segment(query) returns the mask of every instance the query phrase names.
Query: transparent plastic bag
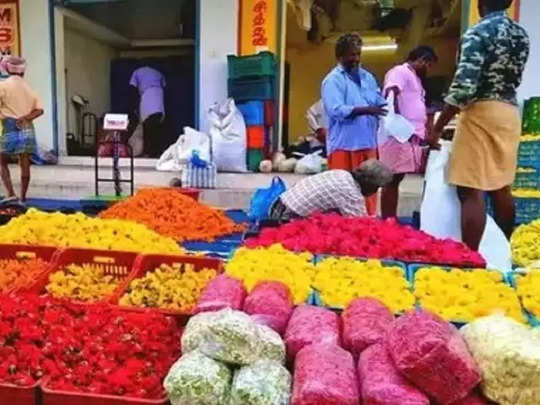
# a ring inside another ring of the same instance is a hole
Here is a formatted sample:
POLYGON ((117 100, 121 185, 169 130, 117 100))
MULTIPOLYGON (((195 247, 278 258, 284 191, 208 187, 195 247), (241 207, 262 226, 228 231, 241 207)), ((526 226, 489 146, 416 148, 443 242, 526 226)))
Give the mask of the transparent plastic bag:
POLYGON ((343 347, 352 353, 356 358, 366 349, 370 346, 383 340, 386 333, 390 328, 394 320, 394 316, 388 308, 378 300, 371 298, 354 299, 347 307, 342 315, 343 333, 343 347))
POLYGON ((234 375, 230 398, 230 404, 239 405, 288 405, 290 399, 291 377, 289 371, 277 362, 269 360, 259 360, 251 365, 240 368, 234 375))
POLYGON ((307 305, 301 305, 294 310, 286 330, 285 337, 285 341, 288 355, 292 360, 302 348, 313 343, 322 344, 329 344, 340 345, 340 337, 339 318, 337 314, 329 310, 323 308, 307 305))
POLYGON ((198 351, 193 351, 185 355, 172 366, 164 382, 164 387, 168 395, 172 405, 202 404, 207 405, 221 405, 226 403, 229 391, 231 379, 231 372, 225 365, 211 359, 198 351))
POLYGON ((382 343, 377 343, 364 350, 360 356, 358 366, 358 372, 361 394, 364 404, 375 405, 392 405, 396 404, 405 405, 429 405, 430 402, 428 397, 404 378, 395 367, 391 358, 387 351, 386 346, 382 343))
POLYGON ((336 345, 320 345, 314 344, 305 347, 299 351, 295 363, 293 390, 291 405, 358 405, 360 400, 357 379, 352 355, 348 352, 336 345))
POLYGON ((230 308, 236 310, 242 309, 245 298, 247 294, 246 290, 242 282, 223 274, 209 282, 200 297, 196 308, 193 312, 196 314, 201 312, 216 311, 226 308, 230 308))
POLYGON ((259 339, 259 357, 263 359, 267 359, 276 361, 284 365, 286 354, 285 345, 280 335, 275 331, 271 328, 264 325, 257 324, 256 326, 259 339))
POLYGON ((481 389, 486 398, 502 405, 535 405, 539 403, 540 387, 540 337, 537 328, 532 330, 526 326, 501 315, 493 315, 488 317, 481 318, 463 327, 460 331, 480 369, 483 378, 481 389))
POLYGON ((246 299, 244 303, 244 311, 252 316, 256 322, 267 326, 271 328, 281 335, 285 332, 286 327, 293 310, 293 300, 289 289, 285 284, 278 282, 261 282, 251 292, 246 299))
POLYGON ((467 348, 466 344, 455 327, 433 314, 423 311, 408 313, 395 321, 387 336, 388 350, 398 370, 408 379, 442 405, 452 404, 465 398, 481 380, 479 372, 475 363, 467 348))

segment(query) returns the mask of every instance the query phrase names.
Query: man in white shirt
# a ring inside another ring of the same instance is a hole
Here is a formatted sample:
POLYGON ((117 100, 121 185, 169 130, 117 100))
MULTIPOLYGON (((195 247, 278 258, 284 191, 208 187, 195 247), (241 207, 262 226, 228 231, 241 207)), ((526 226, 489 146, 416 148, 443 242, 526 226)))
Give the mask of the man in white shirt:
POLYGON ((322 100, 319 100, 308 109, 306 116, 310 133, 310 138, 307 139, 310 143, 312 147, 324 145, 326 142, 328 123, 322 100), (316 141, 316 146, 312 143, 316 141))

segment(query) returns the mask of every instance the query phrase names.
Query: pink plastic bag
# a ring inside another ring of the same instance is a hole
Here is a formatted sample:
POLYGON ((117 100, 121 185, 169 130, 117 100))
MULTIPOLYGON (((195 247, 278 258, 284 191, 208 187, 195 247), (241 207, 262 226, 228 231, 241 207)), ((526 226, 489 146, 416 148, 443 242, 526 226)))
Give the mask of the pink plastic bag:
POLYGON ((398 371, 395 367, 391 358, 387 351, 386 346, 382 343, 376 343, 362 352, 359 359, 358 370, 360 390, 364 405, 430 405, 429 398, 417 388, 406 380, 398 371))
POLYGON ((420 312, 411 312, 397 319, 388 335, 388 346, 389 352, 398 370, 408 379, 442 405, 452 404, 465 398, 481 380, 480 376, 475 363, 470 354, 464 341, 455 327, 433 314, 424 311, 420 312))
POLYGON ((342 315, 343 331, 343 347, 348 350, 357 358, 365 349, 374 344, 382 341, 386 333, 390 328, 394 320, 394 318, 390 310, 378 300, 370 298, 354 299, 346 308, 342 315))
POLYGON ((340 347, 333 345, 320 345, 314 344, 306 347, 299 351, 295 363, 293 390, 291 405, 358 405, 360 401, 356 375, 352 355, 340 347))
POLYGON ((295 309, 288 324, 285 335, 285 341, 289 358, 293 359, 302 348, 313 343, 322 344, 331 344, 340 346, 339 318, 337 314, 329 310, 323 308, 307 305, 301 305, 295 309))
POLYGON ((273 329, 281 335, 285 332, 286 327, 293 310, 293 300, 289 289, 285 284, 278 282, 262 282, 257 285, 248 296, 244 303, 244 312, 249 313, 256 322, 267 326, 273 329))
POLYGON ((236 279, 230 277, 225 274, 222 274, 214 279, 207 285, 199 299, 197 306, 194 312, 196 314, 201 312, 218 311, 225 308, 230 308, 234 310, 241 310, 247 294, 246 290, 242 282, 236 279))

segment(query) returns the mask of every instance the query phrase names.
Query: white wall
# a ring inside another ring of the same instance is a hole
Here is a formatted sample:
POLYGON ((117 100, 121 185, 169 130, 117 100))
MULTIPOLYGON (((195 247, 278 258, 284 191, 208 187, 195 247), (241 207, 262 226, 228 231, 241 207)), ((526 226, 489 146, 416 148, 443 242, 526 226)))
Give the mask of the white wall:
POLYGON ((199 80, 199 126, 202 131, 207 131, 209 127, 206 117, 206 113, 213 103, 221 101, 227 97, 227 55, 237 53, 238 12, 238 0, 199 0, 200 6, 200 44, 199 65, 200 69, 199 80))
POLYGON ((28 65, 26 79, 40 96, 44 105, 45 115, 35 121, 37 140, 39 145, 49 149, 53 147, 53 105, 52 82, 52 65, 49 8, 48 0, 20 0, 20 11, 22 55, 27 59, 28 65))
POLYGON ((67 88, 68 122, 67 128, 69 132, 77 134, 77 118, 76 111, 71 100, 74 95, 81 95, 90 101, 87 111, 96 114, 98 118, 110 110, 110 73, 111 61, 120 55, 118 51, 109 45, 94 39, 82 33, 66 28, 64 32, 66 83, 67 88))
POLYGON ((531 54, 527 65, 522 84, 519 90, 519 99, 522 101, 533 96, 540 96, 540 25, 537 23, 540 16, 540 1, 536 0, 521 0, 520 22, 528 32, 531 42, 531 54))

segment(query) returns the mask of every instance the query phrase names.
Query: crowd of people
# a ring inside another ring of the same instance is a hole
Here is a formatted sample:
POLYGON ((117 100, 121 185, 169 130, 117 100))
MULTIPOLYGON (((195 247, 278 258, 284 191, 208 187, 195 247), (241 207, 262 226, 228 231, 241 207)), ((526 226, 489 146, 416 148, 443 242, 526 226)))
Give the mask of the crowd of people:
POLYGON ((455 115, 459 115, 448 173, 449 184, 456 185, 462 208, 462 239, 472 250, 478 250, 486 222, 485 192, 493 198, 496 222, 509 238, 513 230, 515 213, 511 189, 515 174, 521 125, 516 95, 529 54, 529 39, 524 29, 505 13, 514 0, 479 0, 480 23, 468 29, 462 38, 456 73, 445 99, 445 105, 436 123, 428 114, 423 79, 438 60, 435 50, 425 45, 413 50, 405 62, 394 67, 385 75, 382 90, 375 77, 361 65, 362 38, 355 34, 346 34, 338 40, 335 50, 338 63, 322 82, 321 100, 308 111, 308 120, 318 141, 325 140, 330 171, 300 182, 278 200, 272 213, 274 218, 308 214, 310 210, 298 209, 298 201, 303 201, 303 207, 323 208, 356 215, 375 215, 377 211, 377 189, 381 186, 381 213, 383 217, 396 217, 400 184, 406 174, 423 172, 429 149, 438 149, 442 131, 455 115), (408 120, 414 128, 413 135, 404 144, 391 136, 381 143, 377 136, 382 117, 388 113, 388 100, 394 100, 394 111, 408 120), (365 205, 365 211, 349 201, 352 196, 365 205), (321 130, 322 123, 328 127, 321 130))

